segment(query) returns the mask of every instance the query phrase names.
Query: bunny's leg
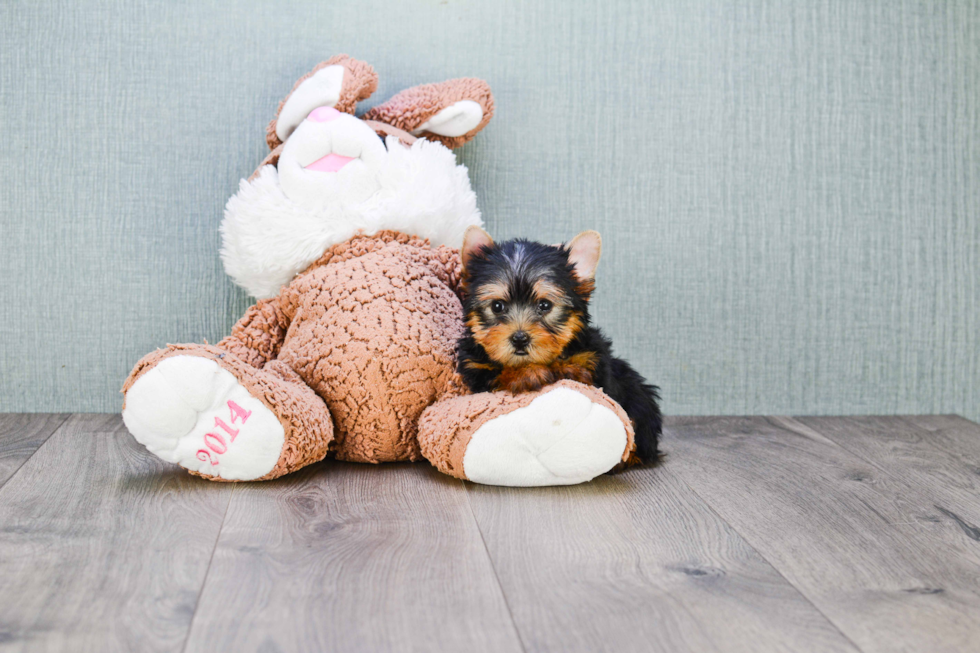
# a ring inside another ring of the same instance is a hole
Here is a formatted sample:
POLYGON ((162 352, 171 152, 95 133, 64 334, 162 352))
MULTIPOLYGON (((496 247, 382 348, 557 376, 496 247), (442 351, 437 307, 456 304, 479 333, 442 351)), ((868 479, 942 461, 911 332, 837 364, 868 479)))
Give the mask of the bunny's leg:
POLYGON ((633 429, 624 411, 599 389, 570 381, 562 381, 537 392, 515 395, 503 392, 485 393, 444 398, 427 409, 420 419, 418 436, 423 455, 443 473, 482 484, 510 486, 541 486, 577 484, 590 480, 627 460, 634 448, 633 429))
POLYGON ((279 297, 263 300, 251 307, 233 328, 231 334, 217 345, 173 345, 145 356, 133 369, 123 388, 125 395, 123 418, 134 437, 162 459, 177 463, 194 473, 216 480, 248 480, 273 478, 324 458, 333 439, 333 425, 328 408, 291 368, 276 360, 290 321, 279 297))
POLYGON ((271 361, 260 370, 219 347, 205 345, 171 345, 146 356, 139 362, 124 385, 125 400, 122 413, 124 421, 135 438, 153 453, 166 461, 176 463, 194 473, 213 480, 263 480, 277 477, 324 458, 333 439, 333 426, 328 408, 291 368, 278 361, 271 361))

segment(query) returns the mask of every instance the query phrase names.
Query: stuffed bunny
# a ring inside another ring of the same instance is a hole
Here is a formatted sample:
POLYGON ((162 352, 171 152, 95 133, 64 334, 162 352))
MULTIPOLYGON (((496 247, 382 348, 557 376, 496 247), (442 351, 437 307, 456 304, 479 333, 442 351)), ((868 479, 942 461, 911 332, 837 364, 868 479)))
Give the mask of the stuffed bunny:
POLYGON ((370 65, 340 54, 314 67, 282 102, 266 133, 271 152, 228 202, 222 226, 224 268, 235 281, 258 299, 219 344, 171 344, 140 359, 124 385, 123 420, 134 437, 153 453, 207 479, 229 481, 272 479, 328 457, 370 463, 426 459, 446 474, 484 484, 532 486, 580 483, 606 472, 628 458, 634 447, 632 428, 622 409, 598 389, 566 380, 537 392, 467 394, 456 371, 457 342, 464 330, 460 297, 460 245, 467 226, 482 224, 466 171, 449 150, 470 141, 490 120, 495 108, 488 84, 478 79, 459 79, 407 89, 357 119, 354 108, 377 88, 377 76, 370 65))

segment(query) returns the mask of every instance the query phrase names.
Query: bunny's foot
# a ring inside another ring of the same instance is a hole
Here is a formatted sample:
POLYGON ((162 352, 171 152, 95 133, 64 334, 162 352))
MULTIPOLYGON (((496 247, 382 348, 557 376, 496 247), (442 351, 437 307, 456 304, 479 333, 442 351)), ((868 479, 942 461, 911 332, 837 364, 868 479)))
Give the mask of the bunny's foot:
POLYGON ((323 458, 332 439, 332 424, 326 405, 290 370, 278 368, 275 360, 260 371, 213 347, 202 345, 176 346, 150 354, 137 366, 124 388, 126 398, 122 414, 126 426, 137 440, 161 459, 177 464, 193 473, 215 480, 237 481, 273 478, 323 458))
POLYGON ((442 472, 481 484, 511 486, 544 486, 582 483, 608 471, 627 459, 634 447, 632 426, 622 409, 599 389, 569 381, 563 381, 536 392, 517 395, 502 392, 476 394, 445 399, 430 407, 420 419, 419 438, 423 454, 442 472))

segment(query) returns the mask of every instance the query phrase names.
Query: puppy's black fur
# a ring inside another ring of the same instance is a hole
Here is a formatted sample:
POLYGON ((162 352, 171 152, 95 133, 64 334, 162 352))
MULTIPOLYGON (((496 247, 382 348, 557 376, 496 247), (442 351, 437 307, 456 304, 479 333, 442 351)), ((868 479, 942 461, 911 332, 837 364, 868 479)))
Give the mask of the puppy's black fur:
POLYGON ((612 343, 599 329, 591 325, 588 304, 594 285, 592 278, 579 278, 569 246, 551 246, 521 239, 495 244, 487 238, 489 244, 464 253, 463 285, 467 330, 460 342, 458 370, 472 392, 506 389, 513 392, 532 391, 566 377, 599 387, 625 410, 634 426, 636 450, 628 464, 651 463, 658 459, 658 443, 662 425, 658 388, 650 384, 625 361, 612 355, 612 343))

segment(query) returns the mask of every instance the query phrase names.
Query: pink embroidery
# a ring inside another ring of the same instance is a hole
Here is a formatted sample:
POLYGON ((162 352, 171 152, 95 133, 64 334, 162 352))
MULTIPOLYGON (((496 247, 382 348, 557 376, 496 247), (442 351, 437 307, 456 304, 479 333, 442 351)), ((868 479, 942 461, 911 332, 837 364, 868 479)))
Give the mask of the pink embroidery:
MULTIPOLYGON (((215 431, 206 433, 203 437, 204 443, 210 451, 203 449, 198 450, 196 454, 197 459, 209 463, 212 467, 217 466, 219 462, 217 456, 226 453, 230 444, 234 442, 240 431, 227 423, 220 416, 215 416, 215 431), (231 438, 229 443, 216 429, 222 429, 231 438)), ((229 412, 229 421, 233 424, 239 423, 244 425, 253 412, 243 408, 232 400, 228 400, 227 405, 229 412)))
POLYGON ((224 430, 228 433, 233 443, 239 431, 238 429, 234 429, 224 422, 221 418, 216 416, 215 419, 215 426, 224 430))
POLYGON ((227 450, 227 445, 224 439, 221 435, 214 433, 206 433, 203 438, 205 445, 217 454, 224 454, 227 450))
POLYGON ((236 417, 240 418, 243 425, 251 414, 251 411, 246 411, 233 401, 229 400, 227 404, 231 412, 231 421, 234 425, 236 417))

